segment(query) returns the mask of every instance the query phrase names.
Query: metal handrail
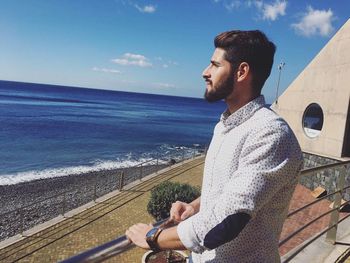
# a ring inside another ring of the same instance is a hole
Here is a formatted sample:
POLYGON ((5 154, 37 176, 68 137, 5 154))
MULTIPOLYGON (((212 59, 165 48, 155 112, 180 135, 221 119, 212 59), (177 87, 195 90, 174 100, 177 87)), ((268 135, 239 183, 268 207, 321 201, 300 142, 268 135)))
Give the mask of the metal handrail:
POLYGON ((337 193, 339 193, 350 188, 350 184, 349 186, 345 187, 341 190, 336 191, 332 193, 326 195, 317 199, 316 200, 301 207, 291 212, 286 216, 289 217, 295 214, 308 207, 325 199, 337 193))
MULTIPOLYGON (((123 235, 111 241, 91 249, 74 256, 65 260, 61 261, 61 263, 88 263, 86 262, 93 263, 102 262, 107 259, 117 255, 135 246, 134 244, 129 241, 125 235, 123 235)), ((157 227, 167 222, 168 218, 155 223, 153 226, 157 227)))
POLYGON ((350 214, 339 220, 339 212, 345 205, 349 204, 350 200, 341 203, 341 196, 344 191, 350 187, 350 185, 345 187, 344 186, 345 178, 347 167, 350 161, 343 162, 327 165, 319 167, 308 169, 301 173, 305 175, 321 170, 342 166, 343 168, 342 172, 340 172, 337 182, 336 191, 314 201, 288 214, 288 218, 289 217, 303 210, 308 207, 317 203, 334 194, 338 194, 335 198, 334 204, 336 207, 320 215, 312 220, 301 227, 279 242, 279 246, 281 246, 303 230, 321 218, 331 213, 331 216, 328 228, 327 228, 319 234, 314 237, 310 240, 303 244, 301 248, 299 247, 297 251, 294 251, 292 255, 284 262, 288 262, 294 257, 303 249, 323 234, 327 232, 326 240, 334 244, 336 240, 336 226, 346 218, 350 216, 350 214))
POLYGON ((310 173, 313 173, 322 170, 332 168, 339 166, 341 166, 345 165, 350 164, 350 160, 342 162, 341 162, 329 164, 327 165, 319 166, 302 170, 301 173, 302 176, 304 176, 310 173))
POLYGON ((294 251, 292 253, 287 259, 283 261, 283 263, 287 263, 288 262, 296 256, 300 252, 310 244, 334 227, 335 227, 343 221, 349 217, 350 217, 350 214, 348 214, 338 221, 337 223, 333 224, 322 231, 308 240, 299 247, 294 251))
POLYGON ((343 206, 347 205, 350 201, 350 200, 345 202, 338 207, 332 209, 320 215, 304 225, 282 240, 279 242, 279 246, 281 246, 284 244, 296 235, 309 226, 318 220, 327 215, 337 210, 342 208, 343 206))

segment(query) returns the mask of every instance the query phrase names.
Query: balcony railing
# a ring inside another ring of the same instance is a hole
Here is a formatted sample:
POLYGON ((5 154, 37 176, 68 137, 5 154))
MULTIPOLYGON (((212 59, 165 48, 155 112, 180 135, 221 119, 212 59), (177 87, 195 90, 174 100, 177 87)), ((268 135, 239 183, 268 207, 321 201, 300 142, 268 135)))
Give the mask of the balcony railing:
POLYGON ((336 183, 336 190, 333 192, 328 194, 289 213, 287 217, 288 218, 304 210, 309 207, 318 203, 323 200, 327 199, 330 197, 334 196, 334 202, 333 208, 328 211, 321 214, 312 220, 306 223, 279 242, 280 247, 281 246, 298 234, 311 225, 322 218, 330 214, 330 220, 328 224, 328 227, 310 239, 303 243, 296 249, 292 253, 288 253, 288 256, 283 258, 283 263, 289 262, 304 249, 313 242, 321 236, 326 233, 326 241, 334 245, 336 242, 337 228, 338 224, 348 218, 350 215, 350 213, 339 220, 339 213, 342 208, 348 204, 349 204, 350 200, 346 201, 342 203, 342 195, 350 186, 345 186, 345 179, 348 168, 350 161, 346 161, 344 162, 336 163, 318 167, 303 170, 301 173, 302 176, 309 176, 317 172, 327 169, 334 169, 339 171, 339 175, 338 179, 336 183))
MULTIPOLYGON (((287 217, 290 217, 317 203, 334 195, 334 208, 318 216, 295 231, 279 242, 280 247, 281 246, 302 231, 318 220, 331 213, 331 216, 328 227, 306 242, 305 242, 295 251, 286 258, 285 258, 283 262, 288 262, 296 256, 302 250, 322 235, 327 233, 326 240, 332 244, 336 243, 337 225, 350 216, 349 214, 339 220, 339 210, 350 202, 349 200, 342 204, 341 205, 342 194, 345 190, 350 188, 350 185, 345 187, 344 187, 347 168, 350 163, 350 161, 346 161, 344 162, 336 163, 318 167, 307 169, 301 171, 301 176, 309 176, 317 172, 327 169, 339 169, 340 173, 336 186, 336 191, 314 201, 289 213, 287 217)), ((102 262, 107 259, 117 255, 133 247, 133 245, 127 240, 126 236, 121 236, 116 239, 101 245, 77 255, 63 261, 61 263, 86 262, 102 262)), ((164 223, 165 220, 156 223, 155 226, 158 226, 164 223)))

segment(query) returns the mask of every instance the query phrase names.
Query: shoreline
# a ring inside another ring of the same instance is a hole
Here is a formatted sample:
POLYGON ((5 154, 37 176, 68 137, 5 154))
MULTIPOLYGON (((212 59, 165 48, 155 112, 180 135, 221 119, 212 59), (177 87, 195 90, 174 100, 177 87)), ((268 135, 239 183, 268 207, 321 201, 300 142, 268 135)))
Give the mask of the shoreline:
POLYGON ((110 170, 104 170, 58 177, 41 179, 17 184, 0 186, 0 203, 2 204, 0 208, 0 241, 15 235, 36 225, 42 223, 62 214, 63 210, 66 212, 78 207, 110 192, 119 189, 119 175, 124 171, 124 185, 139 179, 141 174, 144 177, 170 165, 169 163, 154 165, 153 164, 142 166, 142 173, 140 167, 119 168, 110 170), (62 196, 65 191, 65 197, 62 196), (17 209, 17 211, 9 212, 17 209))

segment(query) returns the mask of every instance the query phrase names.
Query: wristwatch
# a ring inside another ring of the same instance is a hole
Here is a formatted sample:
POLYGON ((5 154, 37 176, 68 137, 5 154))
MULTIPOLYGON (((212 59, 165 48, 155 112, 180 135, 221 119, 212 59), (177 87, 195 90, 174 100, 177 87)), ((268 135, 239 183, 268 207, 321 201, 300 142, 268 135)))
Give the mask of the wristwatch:
POLYGON ((158 245, 157 240, 159 235, 163 230, 163 228, 155 227, 154 226, 146 235, 146 241, 150 247, 151 250, 156 251, 160 251, 160 249, 158 245))

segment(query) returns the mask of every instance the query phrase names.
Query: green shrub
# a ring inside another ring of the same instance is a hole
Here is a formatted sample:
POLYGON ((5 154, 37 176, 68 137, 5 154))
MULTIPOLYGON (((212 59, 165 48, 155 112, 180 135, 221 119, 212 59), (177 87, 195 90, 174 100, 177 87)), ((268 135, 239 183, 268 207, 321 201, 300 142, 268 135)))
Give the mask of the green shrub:
POLYGON ((184 202, 189 203, 200 196, 200 190, 198 187, 194 187, 188 184, 181 184, 181 183, 165 181, 154 188, 151 192, 151 197, 149 202, 147 206, 147 210, 149 214, 153 216, 157 221, 169 217, 169 214, 172 203, 176 201, 180 201, 184 202))

